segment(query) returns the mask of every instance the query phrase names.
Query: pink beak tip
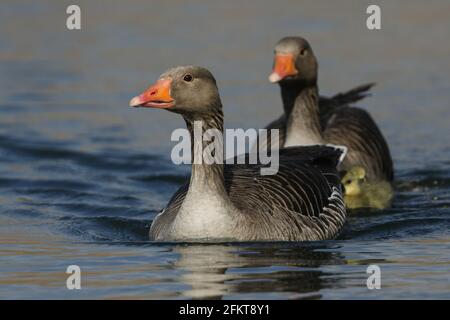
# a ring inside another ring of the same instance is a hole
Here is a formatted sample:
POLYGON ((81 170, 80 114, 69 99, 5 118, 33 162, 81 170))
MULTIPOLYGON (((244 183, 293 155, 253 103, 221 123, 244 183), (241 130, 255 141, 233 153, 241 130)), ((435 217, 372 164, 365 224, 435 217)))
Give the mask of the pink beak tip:
POLYGON ((272 83, 274 83, 278 82, 282 79, 278 73, 274 72, 272 72, 269 77, 269 81, 272 83))
POLYGON ((137 97, 132 98, 129 103, 129 106, 132 107, 136 107, 140 105, 141 104, 142 104, 141 100, 139 96, 135 96, 137 97))

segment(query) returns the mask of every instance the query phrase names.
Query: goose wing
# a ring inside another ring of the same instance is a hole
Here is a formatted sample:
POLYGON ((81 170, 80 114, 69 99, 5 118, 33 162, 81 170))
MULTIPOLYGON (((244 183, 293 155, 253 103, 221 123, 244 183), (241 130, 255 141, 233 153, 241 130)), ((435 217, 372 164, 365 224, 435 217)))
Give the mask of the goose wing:
POLYGON ((366 170, 369 179, 380 179, 389 181, 393 181, 393 163, 387 143, 378 127, 368 112, 360 108, 348 107, 344 107, 335 111, 333 115, 328 121, 327 126, 323 132, 325 140, 329 143, 347 146, 349 151, 342 165, 342 169, 346 170, 353 166, 358 165, 363 166, 366 170))
POLYGON ((230 199, 241 212, 255 219, 255 224, 261 225, 260 221, 266 221, 265 225, 260 228, 259 233, 264 232, 264 227, 272 229, 267 233, 279 233, 278 238, 284 238, 288 240, 315 240, 332 238, 338 234, 344 223, 346 214, 341 192, 340 179, 336 169, 341 152, 331 147, 312 146, 308 147, 293 147, 280 149, 280 165, 277 175, 259 175, 261 165, 235 166, 225 171, 225 179, 229 192, 230 199))
POLYGON ((342 93, 339 93, 329 98, 321 96, 319 99, 320 121, 323 129, 326 128, 328 120, 331 118, 336 110, 342 107, 347 107, 351 104, 363 99, 370 95, 369 91, 376 83, 367 83, 369 84, 364 84, 342 93))

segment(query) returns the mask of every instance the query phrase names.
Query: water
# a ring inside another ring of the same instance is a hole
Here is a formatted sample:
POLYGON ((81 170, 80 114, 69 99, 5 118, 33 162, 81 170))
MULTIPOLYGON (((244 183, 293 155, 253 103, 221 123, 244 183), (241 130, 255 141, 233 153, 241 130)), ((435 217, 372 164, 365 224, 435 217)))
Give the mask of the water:
POLYGON ((450 44, 447 39, 450 22, 448 1, 382 2, 382 31, 365 30, 365 1, 315 2, 279 1, 205 3, 96 1, 77 1, 82 9, 82 31, 67 31, 65 27, 67 1, 9 1, 2 4, 0 21, 0 299, 32 298, 220 298, 327 299, 450 298, 450 179, 449 104, 450 44), (279 38, 289 34, 299 34, 309 38, 320 62, 321 93, 330 94, 369 81, 377 81, 372 97, 361 103, 376 119, 389 142, 395 163, 397 194, 392 208, 384 211, 358 211, 351 216, 339 240, 314 243, 275 243, 191 245, 147 242, 148 229, 152 219, 189 174, 189 168, 175 166, 170 161, 170 133, 185 124, 177 115, 155 110, 137 110, 127 107, 129 99, 147 87, 161 72, 174 65, 199 64, 210 68, 216 76, 225 107, 226 128, 257 127, 266 124, 281 112, 278 88, 268 83, 267 76, 271 67, 272 47, 279 38), (66 266, 78 264, 82 271, 82 290, 66 290, 66 266), (381 267, 382 290, 368 290, 366 269, 372 263, 381 267))

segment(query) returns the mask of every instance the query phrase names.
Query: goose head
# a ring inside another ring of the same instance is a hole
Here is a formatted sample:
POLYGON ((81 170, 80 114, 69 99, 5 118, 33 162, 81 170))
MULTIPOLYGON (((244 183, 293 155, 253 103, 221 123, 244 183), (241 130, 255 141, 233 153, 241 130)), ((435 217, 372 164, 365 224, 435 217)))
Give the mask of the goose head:
POLYGON ((269 81, 273 83, 284 83, 301 81, 307 83, 315 83, 317 79, 318 64, 313 51, 307 40, 300 37, 285 37, 278 42, 275 47, 274 54, 275 54, 272 72, 269 77, 269 81))
POLYGON ((133 107, 143 107, 165 109, 172 112, 178 113, 189 119, 203 118, 216 112, 220 112, 221 107, 220 98, 216 82, 213 76, 207 69, 196 66, 182 66, 170 69, 163 73, 158 80, 141 94, 131 99, 129 105, 133 107))

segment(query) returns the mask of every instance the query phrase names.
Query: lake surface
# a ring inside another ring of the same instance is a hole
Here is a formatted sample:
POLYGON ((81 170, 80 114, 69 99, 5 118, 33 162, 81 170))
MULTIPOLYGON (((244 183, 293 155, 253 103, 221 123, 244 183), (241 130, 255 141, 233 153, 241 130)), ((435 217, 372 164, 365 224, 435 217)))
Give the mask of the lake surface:
POLYGON ((182 1, 76 1, 82 9, 82 31, 68 31, 65 26, 67 1, 3 1, 0 19, 0 299, 115 299, 119 298, 176 299, 195 298, 260 299, 384 299, 397 298, 450 299, 450 43, 448 39, 450 3, 446 1, 377 1, 382 7, 382 31, 368 31, 365 26, 367 1, 269 1, 183 2, 182 1), (176 166, 170 161, 171 131, 184 126, 182 118, 164 111, 128 108, 128 101, 154 81, 160 73, 175 65, 194 64, 208 67, 216 76, 223 101, 227 128, 262 127, 281 113, 279 89, 268 82, 274 44, 284 35, 301 35, 309 39, 320 62, 320 86, 322 94, 332 94, 366 82, 377 82, 372 96, 358 104, 373 115, 389 142, 396 169, 396 196, 392 209, 381 211, 362 210, 352 213, 339 240, 313 243, 238 243, 202 245, 151 243, 147 237, 150 222, 189 174, 189 167, 176 166), (66 290, 66 267, 77 264, 82 271, 81 290, 66 290), (381 269, 381 290, 367 290, 368 265, 378 265, 381 269))

